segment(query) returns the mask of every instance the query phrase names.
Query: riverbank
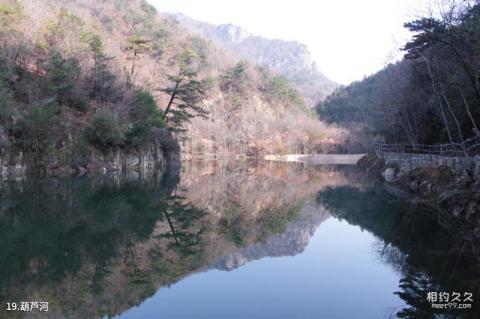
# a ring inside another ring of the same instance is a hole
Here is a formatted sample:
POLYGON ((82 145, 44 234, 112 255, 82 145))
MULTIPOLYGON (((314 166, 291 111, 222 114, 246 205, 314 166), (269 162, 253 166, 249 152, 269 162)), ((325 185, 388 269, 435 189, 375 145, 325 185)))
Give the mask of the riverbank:
POLYGON ((478 244, 478 238, 480 238, 480 161, 476 158, 464 160, 450 158, 450 161, 425 163, 424 165, 406 165, 407 162, 388 157, 384 158, 376 154, 368 154, 359 161, 358 166, 371 175, 380 180, 385 190, 395 196, 406 198, 410 201, 438 208, 438 220, 443 219, 446 227, 452 228, 462 241, 467 244, 471 244, 471 253, 480 257, 480 248, 478 244))
POLYGON ((154 129, 149 141, 142 145, 126 147, 118 147, 102 151, 91 147, 83 149, 64 147, 39 156, 35 153, 19 151, 12 147, 4 150, 0 155, 0 180, 18 180, 30 175, 35 176, 62 176, 83 175, 89 173, 97 174, 114 173, 134 173, 146 176, 157 170, 167 170, 178 171, 180 166, 180 148, 177 141, 170 132, 164 129, 154 129))

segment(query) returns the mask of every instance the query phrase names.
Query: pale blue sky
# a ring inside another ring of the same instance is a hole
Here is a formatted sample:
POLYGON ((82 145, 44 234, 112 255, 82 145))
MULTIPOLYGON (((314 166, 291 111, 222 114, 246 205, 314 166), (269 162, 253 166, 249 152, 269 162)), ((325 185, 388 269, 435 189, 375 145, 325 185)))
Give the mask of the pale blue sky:
POLYGON ((403 27, 403 22, 411 19, 420 9, 424 10, 427 2, 415 0, 330 0, 326 1, 316 0, 278 0, 274 1, 248 0, 235 1, 217 0, 149 0, 160 12, 180 12, 197 19, 215 24, 232 23, 243 27, 251 33, 269 38, 275 38, 287 40, 296 40, 307 44, 321 71, 333 80, 343 84, 362 79, 364 75, 368 75, 379 70, 388 62, 392 61, 392 56, 399 57, 398 48, 410 37, 403 27))

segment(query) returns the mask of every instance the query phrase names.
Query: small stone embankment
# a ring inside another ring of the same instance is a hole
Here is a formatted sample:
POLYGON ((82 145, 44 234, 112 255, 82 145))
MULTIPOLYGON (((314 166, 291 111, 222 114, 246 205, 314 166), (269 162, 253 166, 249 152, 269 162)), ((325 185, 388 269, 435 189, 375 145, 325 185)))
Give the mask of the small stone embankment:
POLYGON ((264 159, 269 161, 292 162, 296 162, 317 165, 355 165, 366 154, 299 154, 277 155, 265 155, 264 159))
POLYGON ((480 236, 480 158, 463 159, 457 158, 436 158, 426 157, 422 158, 418 155, 412 155, 413 158, 408 158, 408 155, 400 155, 396 157, 391 155, 385 157, 372 153, 362 158, 358 163, 359 167, 382 180, 385 189, 394 195, 407 198, 412 201, 436 207, 457 225, 461 228, 462 238, 470 240, 478 240, 480 236))

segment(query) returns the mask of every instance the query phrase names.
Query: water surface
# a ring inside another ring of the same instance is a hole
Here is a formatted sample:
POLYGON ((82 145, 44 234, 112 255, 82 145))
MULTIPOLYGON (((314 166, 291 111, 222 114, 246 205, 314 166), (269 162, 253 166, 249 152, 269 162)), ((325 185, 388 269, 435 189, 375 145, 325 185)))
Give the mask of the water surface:
POLYGON ((262 259, 250 262, 240 268, 227 272, 214 269, 188 278, 168 288, 160 290, 143 304, 126 312, 121 318, 152 318, 156 316, 162 318, 386 318, 404 302, 392 292, 398 288, 399 275, 386 265, 380 262, 371 247, 376 242, 372 235, 344 222, 329 218, 320 225, 303 252, 296 255, 262 259))
MULTIPOLYGON (((478 297, 477 268, 458 248, 458 242, 450 231, 437 222, 431 209, 415 206, 390 196, 353 167, 313 166, 262 162, 223 167, 208 165, 185 166, 180 176, 158 174, 151 176, 111 176, 62 179, 41 179, 2 183, 0 194, 0 258, 2 265, 0 272, 1 298, 4 302, 49 301, 48 314, 16 312, 16 317, 75 318, 299 318, 434 318, 439 316, 474 317, 475 309, 463 313, 433 310, 426 299, 427 291, 472 291, 478 297)), ((13 313, 1 312, 8 317, 13 313)))

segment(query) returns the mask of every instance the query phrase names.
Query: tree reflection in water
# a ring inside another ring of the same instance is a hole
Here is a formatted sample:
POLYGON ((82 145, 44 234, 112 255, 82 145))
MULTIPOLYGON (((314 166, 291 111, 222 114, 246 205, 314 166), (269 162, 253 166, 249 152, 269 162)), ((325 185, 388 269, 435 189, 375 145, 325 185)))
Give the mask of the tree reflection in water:
POLYGON ((426 298, 428 292, 470 292, 474 294, 474 303, 480 296, 479 291, 480 287, 479 282, 478 261, 473 251, 465 249, 457 249, 463 245, 464 241, 454 234, 454 223, 450 224, 443 221, 439 222, 437 212, 429 208, 411 204, 391 197, 375 186, 370 186, 359 188, 344 186, 345 187, 330 188, 317 194, 317 201, 325 206, 334 216, 351 224, 356 225, 374 234, 383 244, 377 248, 380 257, 402 273, 402 278, 399 284, 400 291, 396 292, 409 306, 399 311, 396 315, 401 318, 451 318, 463 317, 474 318, 480 314, 473 303, 473 309, 464 311, 432 309, 431 304, 426 298))
MULTIPOLYGON (((1 190, 0 223, 2 234, 0 242, 0 299, 13 301, 47 299, 51 302, 50 310, 59 317, 96 317, 115 314, 153 294, 157 288, 156 282, 164 276, 170 277, 166 281, 170 282, 176 276, 167 272, 154 272, 157 265, 153 263, 155 254, 164 256, 164 260, 170 260, 165 251, 172 250, 183 256, 199 254, 202 232, 206 225, 203 221, 204 212, 184 203, 182 197, 171 194, 179 179, 161 177, 145 180, 125 181, 106 178, 44 179, 20 183, 4 183, 1 190)), ((177 267, 176 272, 186 272, 196 269, 197 265, 183 265, 184 269, 177 267)))
POLYGON ((322 184, 332 185, 347 182, 330 170, 320 172, 282 165, 272 165, 268 167, 242 168, 182 177, 184 185, 178 185, 179 177, 167 178, 160 175, 155 178, 137 179, 119 179, 111 177, 57 179, 40 179, 16 183, 0 183, 0 225, 2 232, 0 243, 0 292, 2 300, 48 300, 50 316, 57 318, 92 318, 117 315, 142 302, 162 287, 169 286, 190 274, 219 266, 219 258, 283 232, 288 224, 297 219, 305 197, 313 196, 322 184))
MULTIPOLYGON (((473 292, 475 300, 479 298, 478 265, 469 245, 455 237, 445 220, 438 222, 430 210, 393 199, 367 183, 359 182, 357 171, 341 168, 316 168, 276 163, 182 174, 182 183, 178 177, 164 177, 130 180, 104 178, 42 179, 29 182, 0 184, 0 225, 2 232, 0 243, 0 293, 3 300, 48 300, 51 317, 59 318, 90 318, 115 316, 141 303, 162 287, 167 287, 191 274, 213 268, 230 271, 248 262, 268 256, 294 255, 303 251, 319 224, 332 215, 370 232, 378 238, 376 249, 381 260, 393 266, 402 276, 397 294, 409 305, 395 314, 400 318, 456 317, 459 313, 433 310, 425 298, 428 291, 473 292)), ((478 315, 475 308, 464 315, 478 315)))

